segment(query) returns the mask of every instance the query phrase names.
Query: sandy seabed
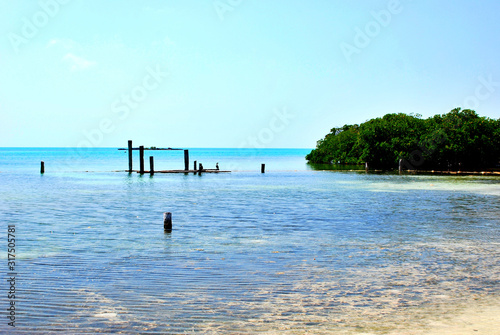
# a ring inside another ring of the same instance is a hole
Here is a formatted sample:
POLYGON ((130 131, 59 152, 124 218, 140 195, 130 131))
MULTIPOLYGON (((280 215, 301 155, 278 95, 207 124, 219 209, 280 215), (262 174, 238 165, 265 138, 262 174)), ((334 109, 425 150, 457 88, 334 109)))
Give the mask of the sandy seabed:
POLYGON ((433 334, 446 335, 480 334, 495 335, 500 334, 500 298, 490 299, 467 305, 464 309, 454 312, 450 312, 440 315, 429 316, 429 319, 420 324, 416 324, 410 329, 399 329, 396 331, 392 331, 388 334, 392 335, 399 334, 417 335, 424 334, 435 335, 433 334))

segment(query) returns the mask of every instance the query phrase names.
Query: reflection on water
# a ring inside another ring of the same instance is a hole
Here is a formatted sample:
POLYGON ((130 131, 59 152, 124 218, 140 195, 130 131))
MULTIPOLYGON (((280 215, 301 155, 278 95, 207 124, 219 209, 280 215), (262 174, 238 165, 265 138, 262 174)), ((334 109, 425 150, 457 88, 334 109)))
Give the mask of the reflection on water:
POLYGON ((363 165, 359 165, 337 164, 327 164, 315 163, 308 162, 307 167, 312 170, 323 171, 323 170, 332 171, 365 171, 365 166, 363 165))
POLYGON ((4 175, 0 194, 5 210, 1 214, 3 224, 16 224, 18 239, 19 305, 18 328, 27 333, 62 331, 69 333, 89 332, 226 334, 288 331, 292 333, 381 333, 425 323, 429 315, 457 311, 479 299, 497 297, 500 274, 498 243, 500 209, 498 179, 475 177, 409 176, 301 171, 273 173, 235 173, 223 175, 159 175, 154 178, 105 173, 31 176, 6 180, 4 175), (173 213, 173 232, 164 234, 162 215, 165 210, 173 213))

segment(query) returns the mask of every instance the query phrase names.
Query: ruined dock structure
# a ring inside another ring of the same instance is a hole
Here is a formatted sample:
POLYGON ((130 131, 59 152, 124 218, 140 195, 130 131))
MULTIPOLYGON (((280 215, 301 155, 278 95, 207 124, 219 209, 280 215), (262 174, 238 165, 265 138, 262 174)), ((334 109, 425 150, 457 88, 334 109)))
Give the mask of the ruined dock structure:
POLYGON ((148 148, 144 148, 144 146, 141 146, 134 148, 132 144, 132 140, 128 140, 128 148, 119 148, 118 150, 128 150, 128 168, 127 172, 130 173, 134 172, 142 174, 146 173, 152 175, 155 173, 212 173, 220 173, 231 172, 231 171, 215 169, 204 169, 202 163, 198 163, 194 160, 193 169, 189 169, 189 150, 185 149, 175 148, 158 148, 154 147, 148 148), (145 170, 144 157, 144 150, 184 150, 184 169, 174 170, 154 170, 154 157, 152 156, 149 157, 149 164, 150 162, 149 170, 145 170), (135 149, 139 151, 139 170, 133 170, 133 157, 132 153, 135 149))

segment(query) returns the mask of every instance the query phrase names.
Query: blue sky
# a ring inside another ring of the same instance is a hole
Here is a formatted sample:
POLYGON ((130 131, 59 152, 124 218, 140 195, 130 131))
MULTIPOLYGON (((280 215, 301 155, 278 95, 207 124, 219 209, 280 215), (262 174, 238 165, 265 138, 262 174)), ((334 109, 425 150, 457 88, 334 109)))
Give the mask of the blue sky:
POLYGON ((361 122, 389 113, 418 113, 426 117, 447 112, 456 107, 473 108, 482 116, 500 118, 500 36, 500 1, 426 0, 355 1, 237 0, 128 1, 68 0, 16 1, 0 0, 0 146, 123 147, 130 138, 138 145, 166 147, 275 147, 312 148, 332 127, 361 122))

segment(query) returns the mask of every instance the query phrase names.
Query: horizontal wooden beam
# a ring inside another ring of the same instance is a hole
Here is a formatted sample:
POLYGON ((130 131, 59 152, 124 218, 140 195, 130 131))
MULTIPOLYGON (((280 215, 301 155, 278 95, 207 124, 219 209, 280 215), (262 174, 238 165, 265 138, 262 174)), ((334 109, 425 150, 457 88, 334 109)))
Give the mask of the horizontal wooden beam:
MULTIPOLYGON (((199 172, 199 170, 155 170, 154 172, 155 174, 160 173, 190 173, 199 172)), ((232 171, 225 170, 205 169, 204 168, 203 173, 229 173, 232 171)), ((123 172, 123 170, 118 170, 116 171, 112 171, 115 172, 123 172)), ((146 174, 150 173, 150 171, 144 171, 145 175, 146 174)), ((134 172, 141 173, 139 172, 141 171, 137 170, 132 171, 134 172)))
MULTIPOLYGON (((185 149, 173 148, 144 148, 144 150, 183 150, 185 149)), ((128 150, 128 148, 118 148, 118 150, 128 150)), ((133 148, 130 150, 138 150, 141 148, 133 148)))

